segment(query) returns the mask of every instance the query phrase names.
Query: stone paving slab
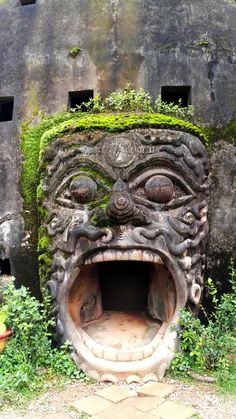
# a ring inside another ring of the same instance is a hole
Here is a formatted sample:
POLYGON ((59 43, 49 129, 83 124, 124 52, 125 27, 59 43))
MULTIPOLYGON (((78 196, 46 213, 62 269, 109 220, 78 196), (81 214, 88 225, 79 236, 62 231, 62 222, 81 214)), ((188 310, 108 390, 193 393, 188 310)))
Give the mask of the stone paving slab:
POLYGON ((150 384, 146 384, 138 388, 138 395, 142 397, 145 396, 152 396, 165 397, 172 393, 175 389, 175 387, 176 386, 163 383, 152 383, 150 384))
POLYGON ((85 397, 71 404, 71 407, 78 411, 80 413, 85 413, 89 415, 96 415, 100 413, 111 406, 112 404, 111 402, 103 398, 96 395, 90 395, 92 396, 85 397))
POLYGON ((96 392, 95 394, 83 398, 70 405, 79 413, 89 415, 89 418, 98 419, 188 419, 197 414, 197 411, 191 406, 187 406, 177 402, 164 399, 175 390, 175 386, 162 383, 151 383, 138 387, 137 392, 126 388, 115 385, 108 387, 96 392))
POLYGON ((95 394, 106 399, 112 402, 116 403, 128 398, 133 397, 137 397, 137 393, 133 391, 132 391, 128 388, 123 388, 119 386, 113 386, 102 389, 95 394))
POLYGON ((124 406, 130 406, 134 407, 138 410, 142 411, 143 412, 149 412, 158 407, 158 406, 166 401, 164 398, 158 397, 137 397, 135 398, 130 398, 123 401, 122 402, 121 404, 124 406))
POLYGON ((184 405, 179 403, 167 400, 162 404, 155 409, 151 411, 151 414, 157 419, 188 419, 197 414, 197 412, 193 407, 184 405))
POLYGON ((131 406, 127 406, 127 404, 122 402, 121 403, 115 404, 114 404, 103 412, 98 415, 94 415, 91 419, 155 419, 155 416, 154 416, 148 412, 142 412, 138 410, 131 406))

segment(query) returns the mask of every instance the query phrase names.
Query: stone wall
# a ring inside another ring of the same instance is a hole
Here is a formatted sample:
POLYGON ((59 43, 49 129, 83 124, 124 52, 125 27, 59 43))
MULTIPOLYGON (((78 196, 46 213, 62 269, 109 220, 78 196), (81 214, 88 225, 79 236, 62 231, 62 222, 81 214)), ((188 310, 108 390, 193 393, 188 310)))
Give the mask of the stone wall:
MULTIPOLYGON (((144 87, 154 98, 161 93, 161 85, 191 85, 191 101, 195 108, 197 117, 204 123, 215 126, 224 125, 234 119, 236 106, 235 36, 236 4, 226 0, 218 2, 211 0, 92 0, 37 0, 34 5, 21 6, 19 0, 0 0, 0 97, 14 96, 14 106, 13 121, 0 122, 0 162, 1 194, 0 217, 11 212, 12 219, 0 224, 0 244, 1 258, 11 257, 13 275, 17 275, 19 282, 29 283, 36 277, 35 262, 20 245, 23 235, 23 224, 20 214, 22 205, 18 183, 22 161, 19 136, 21 122, 40 111, 51 114, 59 111, 68 105, 68 91, 93 90, 104 95, 113 90, 123 87, 129 81, 135 88, 144 87), (72 47, 81 47, 81 52, 74 59, 67 54, 72 47)), ((212 166, 211 223, 209 273, 214 272, 216 262, 225 267, 232 252, 235 239, 230 219, 233 223, 233 194, 235 190, 235 181, 231 183, 234 174, 233 157, 233 146, 222 141, 210 150, 212 166)))

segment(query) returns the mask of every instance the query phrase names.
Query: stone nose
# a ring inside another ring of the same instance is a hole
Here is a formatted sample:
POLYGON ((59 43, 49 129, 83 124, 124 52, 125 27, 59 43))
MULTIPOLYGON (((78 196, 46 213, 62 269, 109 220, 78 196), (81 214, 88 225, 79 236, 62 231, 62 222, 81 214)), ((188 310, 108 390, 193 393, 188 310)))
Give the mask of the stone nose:
POLYGON ((114 191, 112 192, 122 192, 127 191, 127 188, 125 182, 120 178, 119 177, 113 186, 112 190, 114 191))
POLYGON ((136 207, 134 202, 127 190, 126 184, 119 178, 114 185, 112 194, 107 207, 107 213, 110 218, 121 224, 127 222, 132 219, 135 212, 136 207))

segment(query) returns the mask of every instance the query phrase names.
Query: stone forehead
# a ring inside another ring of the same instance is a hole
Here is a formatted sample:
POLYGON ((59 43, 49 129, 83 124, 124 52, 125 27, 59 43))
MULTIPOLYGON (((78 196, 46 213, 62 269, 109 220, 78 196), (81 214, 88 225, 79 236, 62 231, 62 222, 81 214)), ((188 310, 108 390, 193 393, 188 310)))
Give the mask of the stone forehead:
POLYGON ((153 167, 166 166, 172 168, 181 174, 189 173, 192 177, 193 183, 199 184, 203 184, 206 180, 208 173, 208 161, 206 149, 198 138, 188 133, 165 129, 156 129, 148 128, 146 129, 137 129, 114 134, 103 132, 97 132, 83 133, 57 140, 52 146, 54 150, 48 173, 51 175, 59 175, 58 180, 73 170, 79 169, 81 165, 87 165, 102 171, 114 180, 119 177, 126 179, 136 171, 145 170, 149 167, 153 167))

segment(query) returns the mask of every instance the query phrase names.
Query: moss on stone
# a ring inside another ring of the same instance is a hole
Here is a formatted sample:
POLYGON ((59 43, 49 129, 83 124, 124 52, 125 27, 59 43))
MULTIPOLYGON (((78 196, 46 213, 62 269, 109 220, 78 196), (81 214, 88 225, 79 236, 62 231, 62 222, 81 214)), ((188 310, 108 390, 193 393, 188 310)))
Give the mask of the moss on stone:
POLYGON ((74 48, 70 48, 68 52, 69 56, 72 56, 70 57, 74 58, 80 53, 81 49, 80 47, 72 47, 74 48))
POLYGON ((185 131, 197 136, 207 145, 207 138, 202 129, 188 122, 164 115, 158 114, 132 113, 108 114, 98 114, 72 113, 64 112, 51 117, 44 118, 40 124, 32 128, 29 123, 23 123, 21 132, 22 146, 23 153, 25 157, 22 174, 21 181, 24 202, 26 206, 31 206, 36 200, 36 191, 39 180, 37 170, 45 149, 50 142, 57 138, 77 132, 81 131, 102 130, 113 133, 138 128, 152 127, 155 128, 165 128, 185 131))
MULTIPOLYGON (((65 112, 49 117, 44 118, 39 125, 33 127, 28 123, 22 124, 22 130, 21 134, 22 142, 22 148, 25 158, 21 180, 22 191, 24 202, 25 219, 28 231, 37 230, 37 216, 34 215, 38 214, 40 226, 38 232, 37 240, 35 244, 38 244, 38 255, 41 287, 44 287, 52 272, 52 254, 50 250, 51 240, 46 229, 47 211, 43 205, 44 196, 43 192, 42 183, 46 168, 46 163, 41 164, 44 155, 44 151, 53 140, 79 132, 86 132, 90 131, 101 130, 113 133, 120 132, 137 128, 160 128, 173 129, 188 132, 200 138, 207 145, 207 139, 202 129, 199 128, 188 122, 164 115, 160 114, 137 113, 101 114, 71 113, 65 112), (34 216, 28 215, 33 212, 34 216)), ((95 170, 83 165, 81 172, 89 174, 99 180, 103 188, 108 189, 111 185, 110 180, 105 178, 95 170)), ((89 204, 88 210, 96 208, 104 209, 108 202, 110 194, 106 194, 105 196, 89 204)), ((93 222, 98 222, 95 216, 93 222)), ((75 146, 79 147, 79 143, 75 146)))
POLYGON ((236 142, 236 120, 235 120, 223 127, 210 127, 205 129, 207 135, 210 143, 214 143, 218 141, 222 140, 235 144, 236 142))

